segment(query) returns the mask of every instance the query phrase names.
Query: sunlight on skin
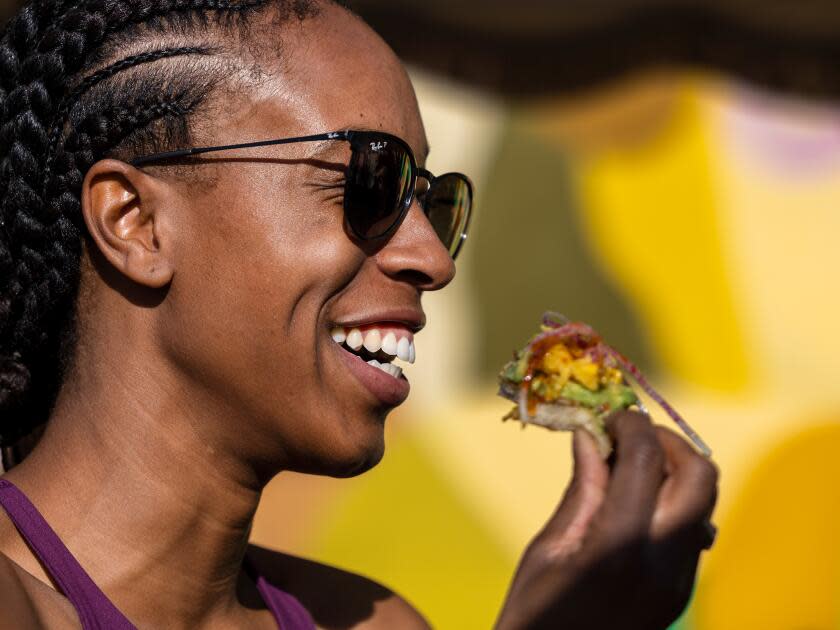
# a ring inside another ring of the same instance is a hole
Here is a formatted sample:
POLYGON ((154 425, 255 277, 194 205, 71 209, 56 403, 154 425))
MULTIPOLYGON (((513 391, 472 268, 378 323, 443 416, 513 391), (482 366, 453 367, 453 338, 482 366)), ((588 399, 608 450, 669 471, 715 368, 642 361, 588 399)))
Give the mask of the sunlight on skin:
MULTIPOLYGON (((395 589, 418 607, 436 627, 489 627, 496 615, 519 554, 506 552, 504 532, 494 530, 493 520, 472 508, 473 501, 451 482, 451 464, 423 438, 429 415, 456 406, 460 395, 473 384, 471 358, 474 354, 469 270, 471 249, 467 245, 458 259, 458 275, 442 294, 430 293, 422 298, 428 325, 416 338, 417 363, 405 368, 413 387, 409 400, 387 418, 385 459, 375 470, 357 479, 338 480, 291 474, 280 475, 266 489, 252 532, 252 541, 269 546, 294 551, 367 574, 395 589), (451 596, 455 589, 461 593, 457 599, 451 596), (471 586, 463 582, 470 575, 471 586)), ((479 209, 483 179, 494 158, 507 111, 497 101, 459 86, 443 84, 414 69, 411 73, 432 150, 425 167, 436 174, 457 170, 468 174, 476 187, 479 209)), ((473 235, 480 218, 480 208, 470 229, 473 235)))

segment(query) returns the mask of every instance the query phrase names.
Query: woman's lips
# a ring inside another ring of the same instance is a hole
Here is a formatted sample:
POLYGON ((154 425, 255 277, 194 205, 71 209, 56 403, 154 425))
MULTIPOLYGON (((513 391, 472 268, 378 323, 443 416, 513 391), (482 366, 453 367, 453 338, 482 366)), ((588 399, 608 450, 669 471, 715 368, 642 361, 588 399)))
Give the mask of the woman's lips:
POLYGON ((382 403, 389 406, 397 406, 407 399, 410 389, 409 382, 402 376, 396 378, 376 367, 370 365, 363 359, 335 343, 333 345, 354 377, 363 385, 382 403))

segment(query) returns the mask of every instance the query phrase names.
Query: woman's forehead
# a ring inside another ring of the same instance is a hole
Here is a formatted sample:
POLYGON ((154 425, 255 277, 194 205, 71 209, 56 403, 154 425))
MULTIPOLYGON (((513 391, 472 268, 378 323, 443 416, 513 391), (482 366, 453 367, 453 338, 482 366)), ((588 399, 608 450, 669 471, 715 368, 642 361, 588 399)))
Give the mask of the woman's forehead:
POLYGON ((268 85, 259 86, 254 96, 259 109, 277 131, 274 135, 315 133, 348 128, 381 130, 400 136, 408 142, 419 161, 424 160, 429 150, 413 87, 400 61, 383 40, 364 23, 344 9, 325 6, 321 14, 285 30, 282 36, 283 57, 281 63, 272 64, 268 85))

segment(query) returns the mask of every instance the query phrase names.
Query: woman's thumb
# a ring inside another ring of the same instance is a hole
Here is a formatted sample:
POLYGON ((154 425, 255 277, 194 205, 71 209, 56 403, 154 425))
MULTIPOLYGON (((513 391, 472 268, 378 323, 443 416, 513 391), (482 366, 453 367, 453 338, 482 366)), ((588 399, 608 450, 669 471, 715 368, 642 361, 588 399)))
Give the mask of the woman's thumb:
POLYGON ((609 469, 601 456, 595 439, 584 429, 576 429, 573 438, 574 466, 572 479, 560 504, 543 530, 543 534, 551 537, 558 536, 564 538, 582 536, 583 532, 603 501, 609 479, 609 469))

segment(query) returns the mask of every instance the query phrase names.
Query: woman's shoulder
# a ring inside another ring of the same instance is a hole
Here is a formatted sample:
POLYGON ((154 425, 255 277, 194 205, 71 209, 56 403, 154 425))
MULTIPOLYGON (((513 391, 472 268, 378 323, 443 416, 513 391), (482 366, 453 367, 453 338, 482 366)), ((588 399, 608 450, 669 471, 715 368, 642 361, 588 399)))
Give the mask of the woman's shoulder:
POLYGON ((41 628, 40 621, 36 607, 30 594, 24 586, 16 564, 0 552, 0 608, 3 612, 0 618, 0 628, 11 627, 11 623, 19 624, 23 628, 41 628))
POLYGON ((4 554, 0 552, 0 630, 11 628, 23 630, 40 630, 46 628, 78 628, 78 618, 69 603, 51 589, 39 581, 4 554))
POLYGON ((324 564, 250 544, 248 555, 258 571, 271 583, 297 598, 307 609, 321 628, 353 628, 359 630, 375 630, 379 628, 399 628, 409 630, 425 630, 431 627, 421 614, 404 599, 389 589, 368 578, 324 564))

